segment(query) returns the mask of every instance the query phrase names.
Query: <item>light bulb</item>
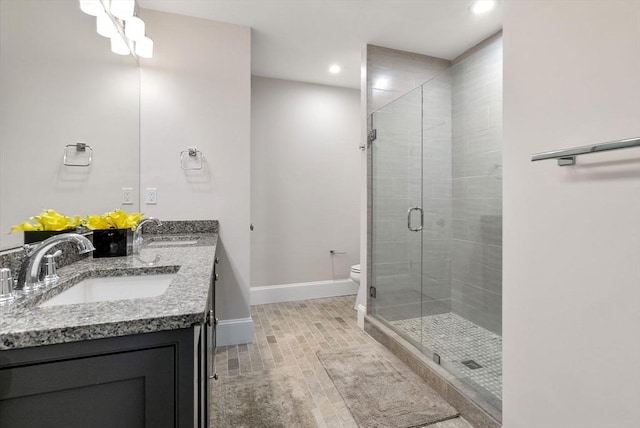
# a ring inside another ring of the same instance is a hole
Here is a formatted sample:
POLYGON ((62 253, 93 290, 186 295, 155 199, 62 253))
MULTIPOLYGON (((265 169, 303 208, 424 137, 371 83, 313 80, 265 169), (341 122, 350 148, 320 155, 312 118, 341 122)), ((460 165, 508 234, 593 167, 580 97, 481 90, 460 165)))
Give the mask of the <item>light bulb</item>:
POLYGON ((143 20, 137 17, 133 17, 125 21, 125 33, 126 37, 134 41, 137 41, 145 37, 145 24, 143 20))
POLYGON ((127 20, 133 17, 135 8, 135 0, 111 0, 110 12, 114 16, 123 20, 127 20))
POLYGON ((113 38, 118 32, 116 27, 111 19, 104 10, 102 13, 96 16, 96 27, 97 33, 105 37, 109 38, 113 38))
POLYGON ((139 56, 143 58, 152 58, 153 54, 153 41, 149 37, 145 37, 135 42, 135 53, 139 56))
POLYGON ((118 35, 115 37, 111 38, 111 48, 112 52, 113 52, 120 55, 126 55, 130 54, 130 50, 129 47, 125 41, 118 35))
POLYGON ((102 5, 99 0, 79 0, 80 8, 83 12, 87 14, 92 16, 96 16, 105 11, 102 5))

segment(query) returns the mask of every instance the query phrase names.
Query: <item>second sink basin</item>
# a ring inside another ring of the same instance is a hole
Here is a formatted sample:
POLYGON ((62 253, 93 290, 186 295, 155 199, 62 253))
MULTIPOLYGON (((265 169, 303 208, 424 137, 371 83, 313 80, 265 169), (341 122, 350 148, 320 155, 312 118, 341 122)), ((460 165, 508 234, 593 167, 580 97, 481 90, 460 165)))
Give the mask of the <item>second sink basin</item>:
POLYGON ((193 245, 198 242, 198 236, 164 236, 160 235, 158 236, 152 237, 149 246, 180 246, 193 245))
POLYGON ((161 274, 109 277, 98 277, 85 279, 68 289, 41 304, 41 307, 55 306, 72 304, 122 300, 154 297, 162 295, 167 289, 176 274, 171 272, 170 274, 161 274))

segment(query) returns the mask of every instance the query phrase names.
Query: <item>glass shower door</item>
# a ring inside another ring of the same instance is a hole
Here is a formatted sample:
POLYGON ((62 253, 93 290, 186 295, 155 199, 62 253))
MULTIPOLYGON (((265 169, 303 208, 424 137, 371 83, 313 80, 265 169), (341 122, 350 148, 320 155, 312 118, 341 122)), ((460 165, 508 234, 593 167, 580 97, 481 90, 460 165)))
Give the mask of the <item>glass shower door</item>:
MULTIPOLYGON (((421 316, 422 240, 423 215, 422 200, 422 89, 418 88, 372 114, 371 119, 372 128, 376 130, 376 139, 371 143, 372 157, 372 240, 373 244, 372 259, 372 283, 371 313, 395 329, 394 323, 400 320, 414 319, 419 320, 421 316)), ((411 341, 420 346, 420 338, 411 341)), ((416 331, 420 332, 419 324, 416 331)))
POLYGON ((502 50, 500 38, 491 43, 407 94, 372 114, 370 126, 378 132, 370 147, 371 199, 371 283, 375 296, 369 300, 369 312, 448 371, 452 382, 498 419, 502 403, 502 77, 502 50))
POLYGON ((425 221, 423 232, 423 266, 422 285, 421 346, 426 354, 435 353, 434 359, 438 361, 440 356, 447 355, 448 348, 444 345, 450 337, 442 327, 451 311, 451 287, 453 203, 452 196, 452 74, 447 70, 422 85, 423 95, 422 127, 423 141, 422 167, 423 171, 423 198, 425 221))
POLYGON ((422 348, 428 356, 428 349, 435 354, 434 359, 464 384, 495 409, 501 409, 502 354, 501 349, 501 242, 502 214, 501 121, 491 113, 501 107, 500 50, 496 50, 492 61, 472 56, 423 84, 423 201, 425 209, 425 225, 423 233, 423 284, 422 348))

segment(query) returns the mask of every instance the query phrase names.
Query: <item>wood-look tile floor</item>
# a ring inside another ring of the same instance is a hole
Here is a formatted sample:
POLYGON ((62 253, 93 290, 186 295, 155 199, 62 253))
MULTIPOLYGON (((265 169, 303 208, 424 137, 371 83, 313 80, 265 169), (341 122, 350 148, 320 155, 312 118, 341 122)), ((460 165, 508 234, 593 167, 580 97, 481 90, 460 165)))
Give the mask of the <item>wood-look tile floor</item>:
MULTIPOLYGON (((354 296, 338 297, 252 306, 251 313, 254 324, 253 343, 242 345, 227 346, 218 348, 215 357, 215 369, 221 379, 240 375, 261 376, 275 368, 286 367, 289 373, 294 373, 305 381, 308 391, 307 398, 315 419, 316 427, 358 427, 344 401, 316 356, 315 351, 329 349, 334 350, 348 348, 360 345, 369 345, 377 342, 357 326, 356 312, 353 308, 354 296)), ((474 428, 461 417, 429 425, 428 428, 474 428)), ((216 399, 215 393, 212 399, 216 399)))

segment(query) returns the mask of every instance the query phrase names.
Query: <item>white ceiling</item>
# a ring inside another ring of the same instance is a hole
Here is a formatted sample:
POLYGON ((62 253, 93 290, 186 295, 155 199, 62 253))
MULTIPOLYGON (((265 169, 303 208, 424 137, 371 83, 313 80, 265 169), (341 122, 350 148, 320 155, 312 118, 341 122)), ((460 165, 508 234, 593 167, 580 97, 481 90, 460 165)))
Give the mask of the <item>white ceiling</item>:
MULTIPOLYGON (((360 59, 363 46, 371 44, 448 59, 452 59, 500 29, 502 21, 501 1, 493 11, 483 15, 473 15, 468 11, 474 0, 137 0, 141 7, 252 27, 252 74, 269 77, 356 88, 360 88, 360 59), (329 74, 328 69, 333 62, 341 65, 343 71, 336 75, 329 74)), ((147 28, 147 33, 153 39, 153 28, 147 28)))

